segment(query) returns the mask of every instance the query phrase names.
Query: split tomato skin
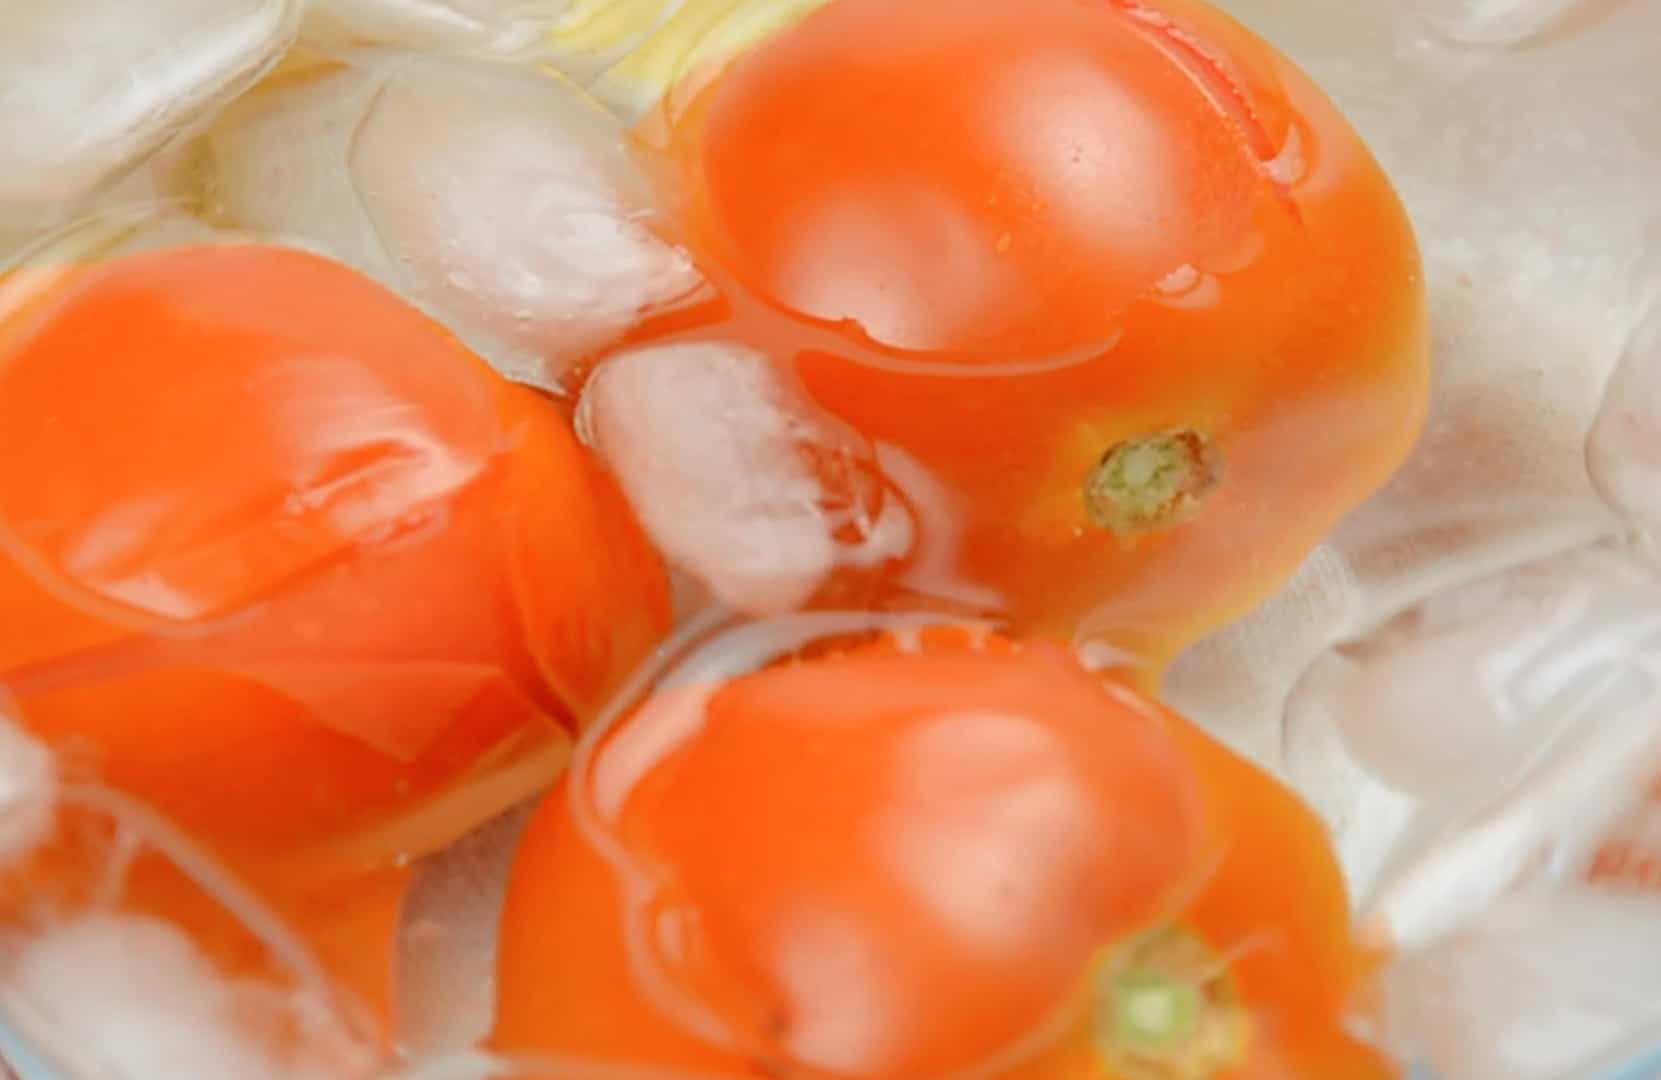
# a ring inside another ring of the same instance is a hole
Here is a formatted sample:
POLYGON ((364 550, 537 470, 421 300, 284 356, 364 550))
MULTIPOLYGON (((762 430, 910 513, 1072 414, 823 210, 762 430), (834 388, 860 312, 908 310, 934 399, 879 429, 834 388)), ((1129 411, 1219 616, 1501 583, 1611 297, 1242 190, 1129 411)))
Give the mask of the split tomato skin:
MULTIPOLYGON (((416 810, 428 799, 564 742, 668 626, 668 590, 658 561, 607 474, 587 457, 553 404, 499 378, 435 323, 342 265, 298 251, 249 244, 174 249, 59 270, 62 281, 0 323, 0 426, 7 449, 0 476, 0 674, 25 726, 57 749, 67 768, 135 793, 228 856, 270 858, 318 847, 416 810)), ((475 822, 427 824, 415 845, 439 844, 475 822)))
POLYGON ((928 469, 952 496, 951 519, 919 522, 923 543, 950 536, 957 577, 993 587, 1016 625, 1033 632, 1100 639, 1138 653, 1150 668, 1273 592, 1339 517, 1382 484, 1409 451, 1427 411, 1429 368, 1421 263, 1410 223, 1387 178, 1356 134, 1308 78, 1241 26, 1197 0, 1054 0, 979 4, 834 0, 729 65, 676 121, 670 143, 685 238, 724 289, 721 301, 661 328, 682 337, 716 336, 769 350, 828 412, 928 469))
POLYGON ((882 1078, 959 1075, 1130 1080, 1393 1076, 1385 1060, 1344 1033, 1341 1022, 1371 966, 1351 939, 1343 880, 1318 822, 1284 789, 1151 701, 1093 676, 1057 647, 945 630, 785 662, 716 686, 678 686, 651 699, 593 746, 534 816, 515 856, 502 923, 494 1049, 530 1057, 568 1055, 715 1074, 882 1078), (1140 1017, 1132 992, 1162 993, 1191 1004, 1188 1027, 1127 1048, 1118 1026, 1140 1017))

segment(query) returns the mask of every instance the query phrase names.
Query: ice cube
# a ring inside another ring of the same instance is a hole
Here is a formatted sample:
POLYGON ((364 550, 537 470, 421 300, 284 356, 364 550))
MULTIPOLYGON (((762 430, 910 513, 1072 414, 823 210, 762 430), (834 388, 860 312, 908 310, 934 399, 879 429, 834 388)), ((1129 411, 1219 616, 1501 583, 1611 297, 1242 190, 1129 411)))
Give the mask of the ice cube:
POLYGON ((0 990, 34 1022, 31 1033, 71 1070, 67 1076, 167 1077, 176 1080, 331 1080, 367 1076, 374 1057, 366 1048, 338 1041, 326 1022, 319 1031, 319 1003, 288 995, 275 986, 227 977, 176 926, 145 916, 95 912, 48 927, 23 943, 0 979, 0 990))
POLYGON ((872 448, 865 440, 819 411, 767 356, 745 347, 708 343, 669 345, 623 353, 604 362, 585 388, 578 411, 579 432, 612 468, 649 534, 669 560, 702 582, 722 604, 751 615, 780 614, 801 606, 840 564, 875 562, 904 555, 910 544, 909 518, 878 489, 872 448))
POLYGON ((1601 0, 1414 0, 1409 6, 1421 12, 1430 25, 1438 29, 1453 41, 1466 44, 1490 46, 1513 46, 1532 41, 1570 23, 1577 17, 1594 13, 1601 0))
POLYGON ((1588 443, 1587 462, 1593 479, 1609 503, 1647 533, 1652 543, 1661 539, 1661 292, 1644 320, 1635 330, 1617 373, 1608 386, 1601 411, 1588 443))
POLYGON ((402 906, 395 986, 396 1011, 400 1019, 404 1047, 411 1053, 435 1056, 464 1051, 487 1037, 493 1021, 497 931, 514 851, 533 808, 527 805, 502 815, 419 864, 402 906))
POLYGON ((1507 897, 1467 929, 1432 948, 1404 955, 1390 966, 1384 980, 1383 1035, 1386 1043, 1407 1058, 1432 1065, 1439 1080, 1581 1080, 1619 1076, 1624 1080, 1655 1076, 1655 1071, 1615 1072, 1638 1061, 1643 1048, 1661 1043, 1661 908, 1653 897, 1632 898, 1573 889, 1559 892, 1530 892, 1507 897))
POLYGON ((1286 759, 1292 778, 1333 823, 1353 890, 1372 922, 1398 941, 1428 940, 1447 932, 1518 881, 1533 874, 1572 875, 1609 826, 1638 797, 1661 753, 1661 583, 1618 548, 1598 547, 1518 569, 1437 595, 1358 642, 1331 651, 1308 671, 1288 705, 1286 759))
POLYGON ((5 701, 0 697, 0 868, 30 853, 50 832, 54 819, 55 765, 47 749, 24 732, 7 714, 5 701))
POLYGON ((349 65, 273 81, 230 108, 207 139, 208 166, 220 212, 231 223, 290 236, 398 288, 512 378, 554 389, 572 364, 616 338, 645 313, 674 302, 697 288, 701 279, 687 256, 653 231, 653 192, 632 158, 620 122, 570 85, 537 71, 464 60, 368 52, 349 65))
POLYGON ((140 5, 122 0, 56 0, 50 3, 11 3, 0 16, 0 116, 5 117, 5 135, 0 140, 0 223, 34 227, 44 218, 64 219, 83 202, 173 136, 246 87, 279 59, 294 37, 299 18, 300 0, 151 0, 140 5))

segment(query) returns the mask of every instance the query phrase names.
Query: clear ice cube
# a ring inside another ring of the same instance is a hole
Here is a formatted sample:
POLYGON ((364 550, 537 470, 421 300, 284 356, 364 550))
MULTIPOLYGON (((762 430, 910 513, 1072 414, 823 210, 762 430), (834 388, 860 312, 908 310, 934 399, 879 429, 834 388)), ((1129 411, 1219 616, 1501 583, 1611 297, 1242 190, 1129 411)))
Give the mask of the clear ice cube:
POLYGON ((752 615, 781 614, 801 606, 840 565, 864 564, 904 555, 911 542, 911 523, 892 499, 885 502, 877 485, 874 451, 865 440, 819 411, 768 357, 748 348, 711 343, 662 346, 623 353, 605 361, 586 385, 577 414, 579 433, 613 469, 648 533, 669 561, 703 584, 725 606, 752 615))
POLYGON ((1636 1080, 1655 1076, 1661 1062, 1651 1051, 1661 1040, 1661 908, 1654 897, 1617 896, 1583 888, 1552 892, 1533 891, 1506 897, 1469 927, 1433 947, 1398 958, 1385 973, 1382 1035, 1387 1046, 1434 1069, 1437 1080, 1598 1080, 1605 1077, 1636 1080))
POLYGON ((1341 857, 1367 922, 1396 941, 1416 945, 1450 933, 1520 881, 1577 876, 1607 830, 1640 798, 1661 759, 1661 580, 1611 546, 1572 553, 1438 594, 1364 638, 1323 655, 1299 683, 1287 709, 1286 762, 1292 778, 1333 824, 1341 857))
POLYGON ((1609 503, 1646 534, 1652 546, 1661 539, 1661 289, 1647 316, 1634 331, 1617 373, 1609 384, 1587 447, 1587 463, 1594 481, 1609 503))
POLYGON ((48 3, 9 3, 0 17, 0 117, 5 117, 0 146, 0 226, 38 226, 43 218, 66 219, 76 208, 177 134, 247 87, 278 60, 296 35, 300 0, 54 0, 48 3))
POLYGON ((538 71, 457 59, 359 53, 354 64, 271 81, 228 110, 206 139, 207 171, 218 212, 227 222, 287 236, 348 263, 399 290, 452 329, 509 377, 554 389, 572 364, 611 342, 645 313, 672 303, 696 289, 701 280, 687 255, 654 232, 653 191, 634 160, 620 122, 567 83, 538 71))

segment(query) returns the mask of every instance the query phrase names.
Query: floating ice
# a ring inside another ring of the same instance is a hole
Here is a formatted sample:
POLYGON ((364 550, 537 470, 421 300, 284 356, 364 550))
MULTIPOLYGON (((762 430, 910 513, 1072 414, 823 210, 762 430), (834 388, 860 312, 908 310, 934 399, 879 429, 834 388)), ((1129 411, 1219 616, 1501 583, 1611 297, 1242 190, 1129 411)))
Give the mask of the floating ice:
POLYGON ((1661 583, 1615 548, 1597 548, 1514 570, 1434 597, 1360 641, 1329 653, 1310 669, 1289 703, 1286 758, 1293 779, 1332 822, 1353 889, 1374 926, 1400 943, 1434 940, 1479 913, 1486 904, 1523 880, 1571 875, 1651 779, 1661 748, 1661 583))
POLYGON ((802 605, 838 565, 901 557, 910 543, 910 523, 879 489, 870 447, 858 436, 824 415, 788 382, 769 358, 746 348, 716 344, 686 344, 639 350, 607 359, 587 385, 579 407, 579 432, 612 467, 651 537, 670 560, 703 582, 721 603, 749 614, 778 614, 802 605))
POLYGON ((1594 18, 1600 4, 1606 5, 1608 0, 1414 0, 1414 4, 1429 23, 1455 42, 1483 46, 1511 46, 1533 41, 1580 18, 1594 18))
POLYGON ((571 364, 617 337, 643 314, 692 292, 700 279, 687 256, 652 232, 652 192, 629 150, 620 122, 574 88, 540 72, 462 60, 359 53, 356 64, 273 80, 236 104, 211 131, 206 145, 218 210, 232 223, 290 236, 356 267, 409 296, 512 378, 553 388, 571 364))
POLYGON ((1615 377, 1610 381, 1602 408, 1588 443, 1587 460, 1594 481, 1609 503, 1647 533, 1652 543, 1661 539, 1661 291, 1647 316, 1634 333, 1615 377))
MULTIPOLYGON (((1435 1069, 1438 1080, 1584 1080, 1618 1075, 1615 1070, 1640 1059, 1643 1049, 1661 1042, 1661 908, 1654 898, 1632 898, 1578 889, 1552 893, 1527 893, 1506 898, 1467 929, 1432 948, 1397 959, 1385 975, 1383 1035, 1388 1046, 1435 1069)), ((1618 1074, 1625 1080, 1656 1075, 1648 1070, 1618 1074)))
POLYGON ((359 1047, 310 1038, 323 1023, 318 1006, 269 985, 227 978, 178 928, 146 916, 111 914, 86 915, 43 930, 18 947, 0 975, 0 991, 77 1077, 166 1078, 173 1080, 342 1080, 370 1076, 374 1059, 359 1047))
POLYGON ((53 822, 56 775, 53 759, 45 747, 29 736, 8 717, 4 700, 0 697, 0 867, 26 855, 48 835, 53 822))
POLYGON ((299 17, 300 0, 54 0, 8 4, 0 17, 0 117, 4 117, 4 136, 0 138, 0 222, 35 227, 45 218, 63 219, 70 211, 181 130, 248 86, 281 56, 293 38, 299 17))

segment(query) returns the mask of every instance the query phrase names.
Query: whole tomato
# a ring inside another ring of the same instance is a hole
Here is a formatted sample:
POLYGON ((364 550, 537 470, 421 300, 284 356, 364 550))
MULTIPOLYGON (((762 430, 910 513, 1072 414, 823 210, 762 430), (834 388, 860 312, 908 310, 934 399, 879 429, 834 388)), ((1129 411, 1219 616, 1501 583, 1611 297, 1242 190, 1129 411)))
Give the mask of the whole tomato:
POLYGON ((1159 706, 1094 675, 1057 646, 941 628, 811 653, 723 681, 691 679, 666 686, 612 729, 599 729, 531 823, 511 873, 499 954, 497 1049, 535 1059, 599 1059, 717 1075, 900 1080, 956 1076, 1153 1080, 1316 1077, 1349 1080, 1391 1075, 1384 1061, 1345 1033, 1340 1021, 1370 962, 1351 941, 1343 882, 1320 825, 1290 793, 1159 706))
POLYGON ((668 593, 659 564, 611 481, 579 446, 560 413, 534 392, 506 383, 428 318, 342 265, 298 251, 250 244, 175 249, 54 270, 59 280, 0 322, 0 676, 24 726, 56 749, 68 774, 93 778, 146 800, 219 853, 247 865, 337 850, 350 865, 382 865, 443 843, 551 778, 574 731, 668 626, 668 593))
POLYGON ((1178 649, 1269 595, 1342 514, 1375 489, 1404 457, 1422 422, 1428 395, 1427 337, 1419 256, 1409 221, 1379 165, 1323 94, 1268 45, 1199 0, 832 0, 669 102, 641 131, 666 146, 679 227, 720 290, 717 299, 640 329, 634 340, 715 339, 762 349, 793 371, 816 403, 872 439, 900 494, 914 502, 928 555, 901 577, 910 590, 947 595, 964 581, 993 590, 986 604, 1029 631, 1097 639, 1134 651, 1152 671, 1178 649), (921 498, 906 479, 920 473, 946 494, 921 498))

